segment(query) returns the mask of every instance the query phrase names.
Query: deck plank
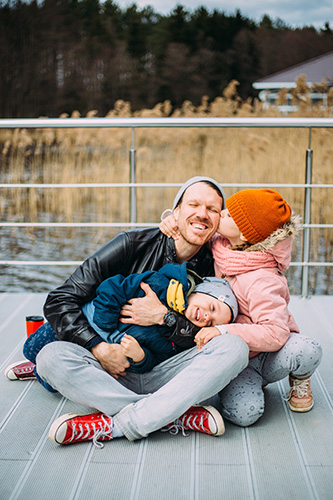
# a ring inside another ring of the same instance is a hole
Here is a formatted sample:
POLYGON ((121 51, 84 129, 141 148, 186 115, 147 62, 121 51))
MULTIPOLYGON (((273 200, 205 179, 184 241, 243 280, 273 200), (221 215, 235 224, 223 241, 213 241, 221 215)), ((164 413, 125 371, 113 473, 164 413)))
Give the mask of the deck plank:
MULTIPOLYGON (((253 426, 243 429, 226 422, 226 435, 217 438, 195 433, 186 438, 180 434, 173 436, 158 431, 146 439, 132 443, 123 438, 106 444, 103 449, 97 449, 90 443, 81 443, 74 446, 56 446, 48 440, 48 429, 53 420, 63 413, 87 410, 55 394, 48 393, 36 382, 12 382, 0 376, 0 500, 21 500, 32 497, 36 500, 89 500, 93 497, 99 500, 163 500, 171 498, 178 500, 267 500, 278 500, 288 498, 298 500, 331 500, 333 488, 333 362, 333 296, 316 296, 306 300, 292 296, 291 309, 302 332, 318 339, 324 347, 323 361, 312 380, 315 403, 313 410, 306 414, 291 413, 281 395, 288 386, 287 379, 266 387, 266 406, 264 416, 253 426)), ((42 314, 45 294, 0 294, 1 337, 0 368, 2 372, 7 365, 22 358, 21 350, 25 339, 25 315, 42 314)))

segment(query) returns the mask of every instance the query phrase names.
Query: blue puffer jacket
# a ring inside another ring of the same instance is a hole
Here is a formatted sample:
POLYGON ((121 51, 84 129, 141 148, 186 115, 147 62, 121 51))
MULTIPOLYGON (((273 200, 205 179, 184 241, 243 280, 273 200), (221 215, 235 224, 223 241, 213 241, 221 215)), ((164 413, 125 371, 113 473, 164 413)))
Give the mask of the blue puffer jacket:
MULTIPOLYGON (((90 324, 103 340, 110 343, 120 343, 125 333, 134 337, 139 343, 145 353, 145 359, 139 363, 134 363, 130 361, 133 371, 140 372, 150 371, 154 366, 184 349, 181 345, 177 345, 177 338, 173 337, 172 342, 166 338, 172 336, 174 328, 161 325, 156 325, 145 327, 129 324, 119 323, 119 317, 122 306, 130 299, 145 296, 140 286, 141 281, 147 283, 157 295, 161 302, 168 307, 167 298, 167 290, 171 280, 177 280, 182 287, 184 298, 184 309, 188 305, 187 296, 193 283, 188 278, 188 271, 193 277, 193 271, 188 270, 188 263, 180 264, 167 264, 158 271, 149 271, 142 273, 133 274, 127 277, 117 275, 107 279, 96 289, 97 296, 90 302, 83 306, 83 311, 90 324)), ((195 346, 192 336, 192 345, 195 346)), ((201 279, 197 276, 196 281, 201 279)))

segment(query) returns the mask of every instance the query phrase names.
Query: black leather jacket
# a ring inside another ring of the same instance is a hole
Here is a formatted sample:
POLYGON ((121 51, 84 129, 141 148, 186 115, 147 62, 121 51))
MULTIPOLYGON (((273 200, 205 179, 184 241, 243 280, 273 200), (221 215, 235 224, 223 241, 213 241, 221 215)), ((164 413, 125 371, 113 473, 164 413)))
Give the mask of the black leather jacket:
MULTIPOLYGON (((133 273, 139 273, 149 270, 157 270, 167 263, 177 263, 174 240, 168 238, 157 229, 142 229, 123 232, 118 235, 80 265, 64 284, 57 288, 48 295, 44 307, 44 314, 60 340, 70 341, 85 346, 89 343, 90 347, 102 340, 89 324, 81 310, 81 306, 94 298, 96 289, 105 279, 118 274, 127 276, 133 273)), ((212 254, 207 247, 203 246, 197 254, 189 261, 200 276, 214 276, 214 271, 212 254)), ((182 317, 179 321, 178 331, 183 330, 184 336, 189 336, 193 325, 182 317)))

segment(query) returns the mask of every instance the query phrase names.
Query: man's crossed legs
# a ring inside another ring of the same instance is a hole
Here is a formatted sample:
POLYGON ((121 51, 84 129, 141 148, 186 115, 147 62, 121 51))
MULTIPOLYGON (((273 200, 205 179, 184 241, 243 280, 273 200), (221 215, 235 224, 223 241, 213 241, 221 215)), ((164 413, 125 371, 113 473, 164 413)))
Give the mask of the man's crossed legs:
MULTIPOLYGON (((98 431, 89 434, 89 439, 96 440, 96 436, 107 439, 112 438, 112 427, 118 430, 117 435, 124 435, 130 440, 139 439, 174 422, 191 407, 217 394, 247 366, 249 350, 247 345, 240 337, 233 335, 223 335, 213 339, 200 351, 194 348, 185 351, 159 364, 151 372, 140 374, 129 371, 126 376, 115 379, 104 370, 94 356, 83 347, 67 342, 56 342, 46 345, 37 356, 37 370, 42 379, 67 398, 75 402, 88 406, 101 412, 106 419, 108 431, 101 429, 100 421, 91 425, 98 431), (108 437, 104 436, 107 431, 108 437)), ((71 418, 66 416, 60 418, 61 429, 56 425, 51 427, 51 431, 62 436, 72 433, 71 437, 62 441, 50 435, 57 442, 74 442, 78 431, 73 428, 71 418)), ((224 429, 222 417, 216 412, 221 420, 224 429)), ((216 435, 224 433, 217 430, 216 435)), ((85 420, 84 425, 89 425, 85 420)))

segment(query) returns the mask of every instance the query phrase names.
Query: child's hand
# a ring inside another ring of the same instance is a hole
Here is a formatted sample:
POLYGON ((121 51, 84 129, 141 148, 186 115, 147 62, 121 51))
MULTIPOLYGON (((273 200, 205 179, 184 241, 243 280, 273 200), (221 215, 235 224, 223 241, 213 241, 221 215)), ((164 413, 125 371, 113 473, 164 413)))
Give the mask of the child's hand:
POLYGON ((144 360, 145 354, 143 350, 140 345, 135 338, 127 334, 126 333, 121 341, 121 345, 124 355, 129 358, 133 360, 134 363, 138 363, 144 360))
POLYGON ((162 221, 159 225, 159 228, 163 234, 164 234, 170 238, 172 238, 175 240, 179 239, 180 233, 179 235, 178 226, 176 220, 173 214, 172 214, 163 219, 162 221))
POLYGON ((196 335, 194 339, 194 341, 197 345, 197 347, 198 351, 202 349, 207 342, 213 338, 218 336, 222 334, 220 332, 217 328, 213 327, 205 327, 200 330, 196 335))

